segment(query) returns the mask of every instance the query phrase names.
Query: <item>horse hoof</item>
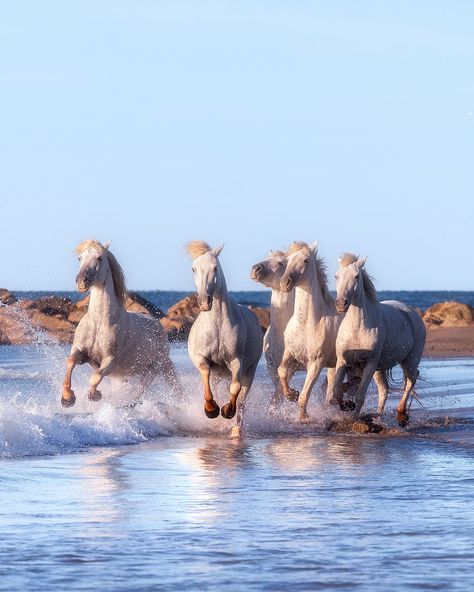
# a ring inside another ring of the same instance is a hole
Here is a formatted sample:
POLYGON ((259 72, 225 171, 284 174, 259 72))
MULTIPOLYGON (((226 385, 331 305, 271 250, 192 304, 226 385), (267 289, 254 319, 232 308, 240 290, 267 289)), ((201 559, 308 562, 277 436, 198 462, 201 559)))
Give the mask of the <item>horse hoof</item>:
POLYGON ((62 396, 61 401, 61 403, 64 408, 68 408, 74 406, 76 399, 75 395, 71 392, 69 398, 64 398, 66 397, 62 396))
POLYGON ((208 411, 205 407, 204 409, 206 416, 210 419, 214 419, 218 417, 220 413, 220 409, 218 405, 216 403, 215 406, 213 410, 212 411, 208 411))
POLYGON ((397 421, 401 427, 405 427, 408 423, 409 421, 409 417, 407 413, 405 412, 397 412, 397 421))
POLYGON ((102 395, 100 391, 97 390, 93 393, 89 393, 88 397, 89 399, 90 400, 96 402, 101 400, 102 399, 102 395))
POLYGON ((221 412, 222 416, 227 419, 231 419, 235 416, 236 410, 236 406, 235 406, 230 403, 228 403, 222 407, 221 412))
POLYGON ((284 394, 286 398, 287 399, 292 402, 297 402, 299 397, 299 393, 297 390, 293 389, 288 389, 290 390, 286 393, 284 393, 284 394))
POLYGON ((355 409, 355 405, 354 401, 350 400, 343 402, 342 406, 342 410, 345 411, 354 411, 355 409))

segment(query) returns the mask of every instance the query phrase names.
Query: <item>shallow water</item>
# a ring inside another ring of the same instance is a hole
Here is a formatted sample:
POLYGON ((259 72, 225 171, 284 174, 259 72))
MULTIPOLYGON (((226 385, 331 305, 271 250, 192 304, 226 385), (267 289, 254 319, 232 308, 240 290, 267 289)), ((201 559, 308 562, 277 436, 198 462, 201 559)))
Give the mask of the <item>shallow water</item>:
MULTIPOLYGON (((89 590, 93 589, 136 590, 334 590, 415 589, 465 590, 470 588, 474 566, 474 500, 474 360, 424 361, 419 392, 424 408, 413 403, 410 429, 390 435, 331 434, 325 431, 325 423, 338 413, 325 409, 315 395, 309 409, 315 421, 306 427, 297 425, 294 405, 287 403, 276 417, 265 411, 271 389, 263 367, 259 368, 254 391, 248 407, 247 436, 239 442, 228 440, 229 423, 221 418, 212 422, 203 417, 199 384, 182 345, 172 351, 183 378, 188 404, 180 410, 159 386, 152 387, 143 404, 132 410, 114 408, 133 399, 133 387, 109 384, 103 388, 104 401, 96 405, 83 401, 87 369, 78 371, 78 406, 65 414, 58 405, 66 349, 62 347, 0 347, 0 449, 2 456, 0 498, 0 590, 89 590)), ((373 389, 367 401, 369 410, 377 404, 373 389)), ((393 412, 383 420, 394 428, 393 412)), ((390 396, 391 410, 398 397, 390 396)))

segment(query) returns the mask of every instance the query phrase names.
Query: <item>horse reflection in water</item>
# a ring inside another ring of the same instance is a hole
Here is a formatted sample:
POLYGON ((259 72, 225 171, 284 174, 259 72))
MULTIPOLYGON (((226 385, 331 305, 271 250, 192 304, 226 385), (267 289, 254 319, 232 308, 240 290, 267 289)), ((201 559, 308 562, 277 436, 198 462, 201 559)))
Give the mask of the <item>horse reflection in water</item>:
POLYGON ((246 397, 251 386, 262 351, 263 334, 260 325, 255 315, 247 308, 238 304, 228 293, 223 272, 218 259, 223 247, 212 248, 203 241, 193 241, 186 245, 193 261, 192 266, 199 304, 201 311, 190 331, 188 343, 188 350, 191 360, 200 373, 204 388, 204 412, 209 419, 218 417, 220 411, 224 418, 231 419, 237 414, 237 422, 232 431, 232 437, 240 437, 246 397), (229 402, 220 409, 211 390, 211 375, 231 378, 229 402))

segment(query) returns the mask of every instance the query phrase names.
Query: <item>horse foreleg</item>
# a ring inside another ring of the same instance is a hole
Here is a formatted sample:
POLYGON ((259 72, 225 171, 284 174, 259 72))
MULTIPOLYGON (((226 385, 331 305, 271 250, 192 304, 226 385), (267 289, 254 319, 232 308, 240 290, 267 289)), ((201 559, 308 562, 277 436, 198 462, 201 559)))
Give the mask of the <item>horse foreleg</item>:
POLYGON ((307 372, 303 388, 298 400, 300 411, 299 417, 300 421, 307 421, 308 417, 307 410, 307 405, 313 386, 320 374, 323 367, 323 362, 319 359, 310 363, 307 368, 307 372))
POLYGON ((363 369, 361 381, 360 381, 355 397, 355 401, 354 416, 358 417, 363 405, 365 401, 365 397, 367 389, 374 375, 376 368, 376 363, 372 361, 368 361, 363 369))
POLYGON ((327 368, 327 374, 326 383, 327 381, 326 389, 326 393, 325 400, 326 404, 333 404, 337 403, 334 397, 334 388, 336 369, 334 368, 327 368))
POLYGON ((75 394, 71 387, 72 381, 72 373, 75 366, 80 362, 82 355, 79 350, 74 350, 71 354, 67 359, 66 364, 66 372, 63 384, 63 388, 61 400, 62 407, 70 407, 74 405, 76 400, 75 394))
POLYGON ((200 363, 198 368, 200 373, 204 388, 204 410, 207 417, 211 419, 218 417, 220 412, 220 408, 214 399, 210 383, 210 369, 209 365, 206 360, 200 363))
POLYGON ((295 371, 297 366, 297 362, 288 350, 285 350, 282 361, 278 369, 278 373, 280 381, 284 396, 289 400, 295 402, 297 401, 299 396, 299 392, 289 386, 289 377, 293 375, 295 371))
MULTIPOLYGON (((334 380, 333 389, 334 397, 341 410, 345 410, 344 403, 344 379, 348 371, 348 367, 343 360, 340 361, 338 360, 334 373, 334 380)), ((329 402, 333 403, 333 398, 329 402)))
POLYGON ((241 378, 241 360, 237 358, 230 362, 230 368, 232 377, 229 389, 230 397, 229 403, 226 404, 221 408, 221 415, 227 419, 232 419, 236 413, 237 407, 237 400, 242 389, 241 378))
POLYGON ((97 389, 97 387, 105 376, 109 374, 113 369, 114 362, 115 358, 110 355, 102 360, 100 365, 98 369, 94 373, 89 380, 90 388, 88 396, 89 400, 98 401, 102 398, 102 394, 97 389))
POLYGON ((388 394, 389 388, 387 380, 384 373, 380 371, 376 371, 374 374, 374 380, 376 384, 378 392, 378 413, 382 414, 384 410, 388 394))

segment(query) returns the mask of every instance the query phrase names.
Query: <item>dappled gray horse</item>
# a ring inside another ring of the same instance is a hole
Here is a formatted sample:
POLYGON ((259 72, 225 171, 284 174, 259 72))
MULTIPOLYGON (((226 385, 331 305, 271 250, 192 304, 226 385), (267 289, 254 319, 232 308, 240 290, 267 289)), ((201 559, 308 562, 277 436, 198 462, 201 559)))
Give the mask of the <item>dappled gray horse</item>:
POLYGON ((338 311, 346 314, 340 326, 336 342, 337 362, 334 392, 339 404, 343 407, 343 381, 348 369, 357 369, 361 374, 361 380, 355 396, 355 415, 358 416, 364 403, 367 389, 372 377, 376 378, 379 388, 379 413, 383 412, 389 388, 388 380, 390 376, 389 372, 398 363, 403 371, 405 381, 404 392, 397 408, 397 420, 402 426, 408 422, 407 404, 408 398, 413 391, 419 372, 418 367, 422 356, 426 338, 426 331, 423 321, 415 309, 397 301, 378 302, 375 288, 364 267, 366 259, 357 259, 350 253, 339 258, 340 266, 336 275, 337 298, 336 303, 338 311))

